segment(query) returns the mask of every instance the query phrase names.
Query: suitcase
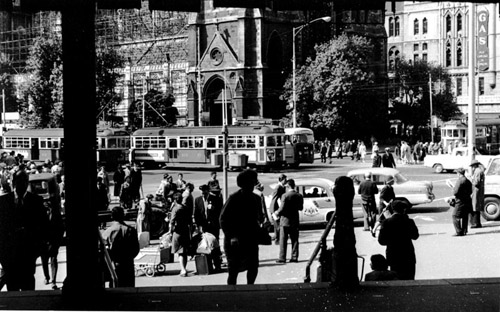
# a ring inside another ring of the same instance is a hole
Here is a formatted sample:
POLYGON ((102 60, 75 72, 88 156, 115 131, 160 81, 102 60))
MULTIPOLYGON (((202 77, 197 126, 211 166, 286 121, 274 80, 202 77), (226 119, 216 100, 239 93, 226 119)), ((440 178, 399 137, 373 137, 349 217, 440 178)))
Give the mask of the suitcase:
POLYGON ((209 264, 207 255, 203 254, 199 255, 197 255, 195 256, 195 260, 196 270, 198 275, 208 275, 210 272, 209 268, 209 264))

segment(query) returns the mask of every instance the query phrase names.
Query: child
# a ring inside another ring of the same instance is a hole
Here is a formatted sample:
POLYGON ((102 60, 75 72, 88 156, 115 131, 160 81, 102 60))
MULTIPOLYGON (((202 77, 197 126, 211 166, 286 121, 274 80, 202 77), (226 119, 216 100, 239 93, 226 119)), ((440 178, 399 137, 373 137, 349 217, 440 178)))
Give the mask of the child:
POLYGON ((373 271, 365 275, 365 281, 377 281, 398 280, 396 272, 388 270, 388 266, 386 258, 380 254, 372 255, 370 259, 371 263, 370 265, 373 271))

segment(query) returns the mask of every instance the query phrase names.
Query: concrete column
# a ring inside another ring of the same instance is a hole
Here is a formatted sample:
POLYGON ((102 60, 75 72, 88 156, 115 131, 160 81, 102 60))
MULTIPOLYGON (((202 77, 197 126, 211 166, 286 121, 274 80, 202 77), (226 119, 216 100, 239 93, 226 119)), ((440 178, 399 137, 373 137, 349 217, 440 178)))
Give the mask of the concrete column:
POLYGON ((94 29, 95 1, 81 0, 74 0, 62 9, 62 38, 64 71, 63 76, 63 95, 65 148, 67 152, 65 162, 66 190, 66 225, 68 242, 67 249, 67 275, 63 288, 63 295, 67 298, 72 298, 67 301, 72 308, 85 309, 95 300, 94 294, 103 288, 98 260, 97 211, 95 206, 96 184, 96 132, 95 117, 96 113, 95 98, 95 34, 94 29))

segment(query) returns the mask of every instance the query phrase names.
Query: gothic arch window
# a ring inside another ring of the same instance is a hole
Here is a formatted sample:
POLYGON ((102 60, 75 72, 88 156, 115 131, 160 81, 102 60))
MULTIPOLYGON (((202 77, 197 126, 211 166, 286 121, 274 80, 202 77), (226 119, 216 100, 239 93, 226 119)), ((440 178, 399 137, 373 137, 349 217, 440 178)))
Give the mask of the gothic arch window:
POLYGON ((462 30, 463 25, 462 24, 462 15, 460 14, 458 14, 456 18, 456 23, 457 33, 461 32, 462 30))
POLYGON ((414 21, 414 35, 418 34, 419 32, 419 21, 420 20, 416 19, 414 21))
POLYGON ((422 22, 422 32, 423 34, 427 34, 428 30, 428 23, 427 18, 424 18, 422 22))
POLYGON ((400 56, 399 57, 400 53, 396 46, 394 46, 389 49, 388 54, 389 70, 395 70, 398 64, 400 56))
POLYGON ((394 20, 391 16, 389 19, 389 35, 390 37, 394 35, 394 20))
POLYGON ((399 36, 400 34, 400 21, 399 17, 396 17, 395 20, 395 24, 394 28, 395 26, 394 34, 395 36, 399 36))
POLYGON ((446 43, 445 60, 445 65, 446 67, 450 67, 452 64, 452 54, 450 41, 446 43))
POLYGON ((462 66, 463 64, 463 54, 462 43, 460 42, 457 43, 456 58, 456 65, 458 66, 462 66))
POLYGON ((447 34, 451 32, 451 27, 452 29, 451 23, 452 25, 451 20, 451 16, 449 15, 447 15, 445 19, 445 27, 446 27, 445 29, 447 34))

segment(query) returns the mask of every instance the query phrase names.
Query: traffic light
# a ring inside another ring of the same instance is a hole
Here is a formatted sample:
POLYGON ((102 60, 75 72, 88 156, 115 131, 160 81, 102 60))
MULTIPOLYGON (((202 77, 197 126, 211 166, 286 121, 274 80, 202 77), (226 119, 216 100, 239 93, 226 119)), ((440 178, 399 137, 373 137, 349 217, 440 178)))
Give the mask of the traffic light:
POLYGON ((201 0, 149 0, 149 10, 174 11, 197 12, 201 12, 201 0))
POLYGON ((141 0, 97 0, 97 3, 98 9, 140 9, 141 7, 141 0))
POLYGON ((225 7, 244 8, 265 8, 265 4, 267 2, 264 0, 213 0, 213 4, 214 8, 221 7, 225 7))

